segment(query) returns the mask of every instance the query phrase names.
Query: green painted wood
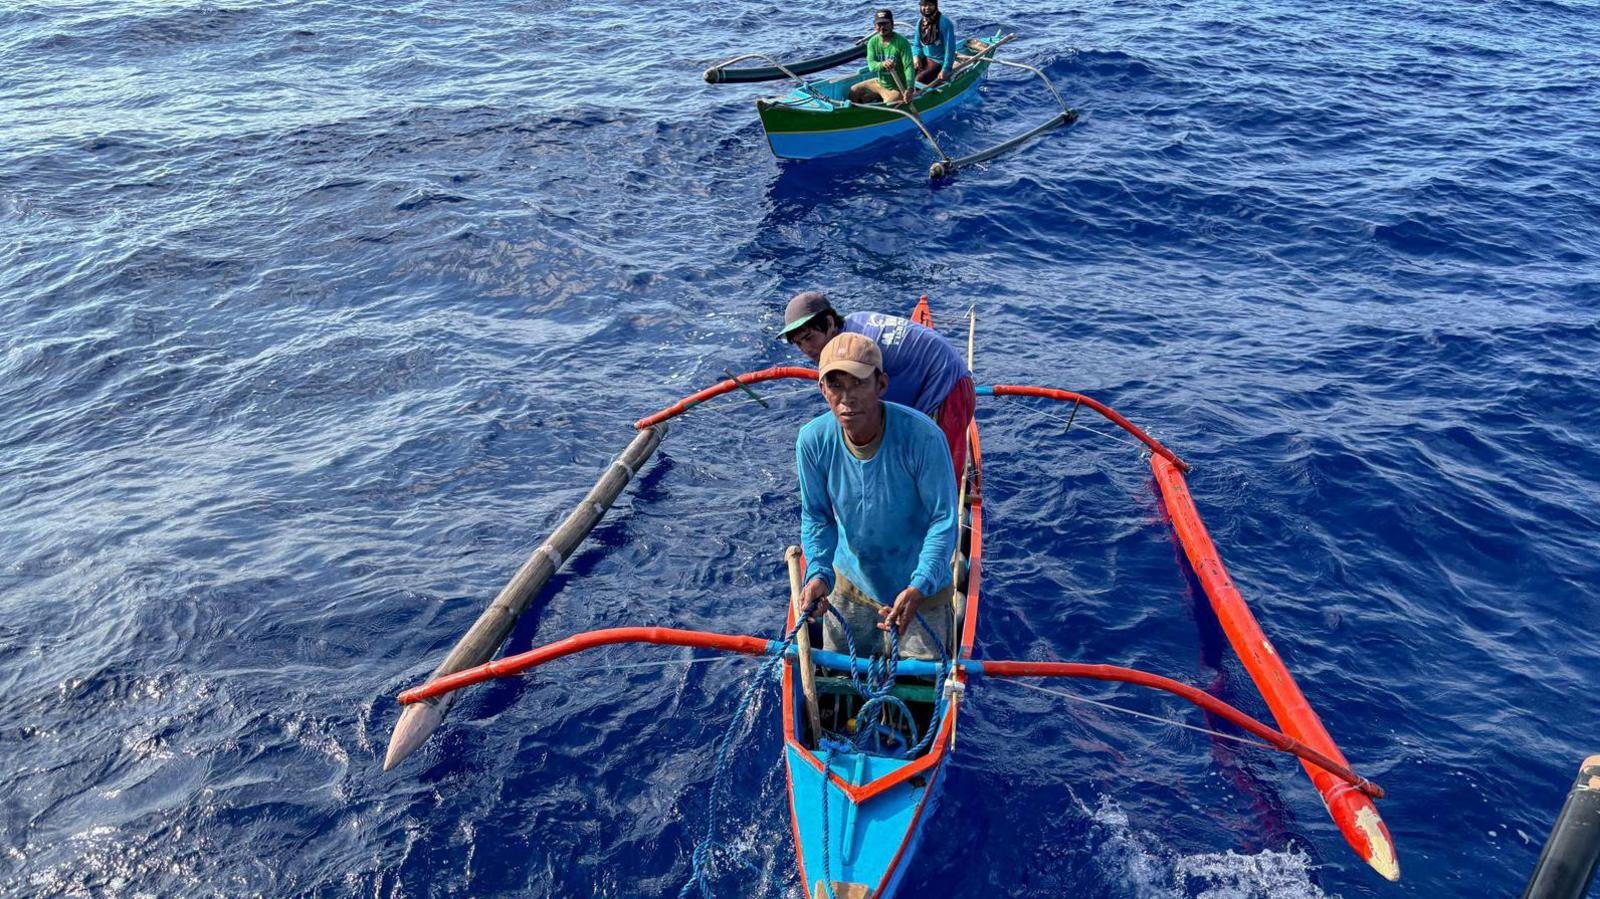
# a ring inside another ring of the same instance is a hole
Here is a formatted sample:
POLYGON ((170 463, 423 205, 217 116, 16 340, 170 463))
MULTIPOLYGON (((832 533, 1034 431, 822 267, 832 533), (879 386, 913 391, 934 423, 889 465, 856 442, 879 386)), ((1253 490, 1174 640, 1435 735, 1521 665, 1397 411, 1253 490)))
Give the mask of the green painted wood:
MULTIPOLYGON (((871 107, 853 106, 827 111, 812 110, 760 101, 757 111, 766 130, 770 134, 838 131, 872 127, 906 118, 897 113, 871 107)), ((972 66, 947 85, 921 95, 912 103, 918 113, 923 114, 955 99, 976 85, 990 65, 985 61, 972 66)))

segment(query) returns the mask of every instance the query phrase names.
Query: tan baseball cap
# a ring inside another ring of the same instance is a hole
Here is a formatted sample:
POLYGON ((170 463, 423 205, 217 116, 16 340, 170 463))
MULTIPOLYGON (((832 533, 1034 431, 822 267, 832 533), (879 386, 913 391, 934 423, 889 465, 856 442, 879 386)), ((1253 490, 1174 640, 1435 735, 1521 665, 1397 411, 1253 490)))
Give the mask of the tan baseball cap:
POLYGON ((834 370, 842 370, 857 378, 866 379, 882 369, 882 354, 876 343, 863 335, 851 332, 842 332, 833 338, 824 348, 820 356, 818 374, 819 380, 834 370))

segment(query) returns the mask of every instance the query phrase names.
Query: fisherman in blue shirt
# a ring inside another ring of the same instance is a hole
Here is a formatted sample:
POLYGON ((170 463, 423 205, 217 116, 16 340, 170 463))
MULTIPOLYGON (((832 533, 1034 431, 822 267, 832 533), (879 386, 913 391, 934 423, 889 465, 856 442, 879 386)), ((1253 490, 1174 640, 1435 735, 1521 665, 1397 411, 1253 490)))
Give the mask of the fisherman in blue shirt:
POLYGON ((955 29, 952 19, 941 14, 937 0, 921 0, 920 7, 921 18, 915 33, 912 44, 917 80, 927 86, 934 86, 948 80, 954 70, 956 53, 955 29))
POLYGON ((889 385, 884 400, 914 408, 933 419, 945 435, 955 474, 959 478, 966 460, 966 435, 975 407, 975 390, 969 369, 956 349, 940 333, 902 317, 878 313, 861 312, 842 317, 832 307, 826 295, 818 291, 804 291, 790 300, 785 310, 785 323, 780 335, 816 363, 826 345, 839 333, 860 333, 878 344, 889 385))
POLYGON ((801 541, 807 562, 800 602, 817 614, 835 605, 845 623, 830 615, 824 616, 824 648, 846 651, 846 627, 858 654, 877 653, 890 630, 898 633, 900 656, 936 660, 949 651, 954 624, 951 560, 957 537, 957 487, 943 436, 932 420, 912 409, 883 399, 889 385, 878 345, 863 335, 845 332, 830 341, 819 358, 819 386, 831 410, 803 426, 795 444, 801 508, 801 541))

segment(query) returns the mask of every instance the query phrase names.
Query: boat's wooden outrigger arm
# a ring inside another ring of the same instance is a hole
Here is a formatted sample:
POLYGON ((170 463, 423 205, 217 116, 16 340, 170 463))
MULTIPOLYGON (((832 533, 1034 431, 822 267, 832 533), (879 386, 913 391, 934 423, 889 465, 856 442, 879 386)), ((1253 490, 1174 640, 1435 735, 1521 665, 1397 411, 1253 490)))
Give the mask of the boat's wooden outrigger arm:
MULTIPOLYGON (((1183 699, 1261 739, 1279 751, 1299 757, 1303 763, 1366 797, 1383 798, 1383 789, 1350 769, 1348 764, 1272 728, 1227 703, 1196 688, 1159 675, 1114 665, 1060 662, 983 660, 963 658, 954 661, 967 673, 1003 678, 1034 677, 1061 677, 1120 682, 1159 690, 1183 699)), ((557 659, 602 646, 639 643, 691 647, 756 656, 784 655, 796 658, 800 651, 795 642, 770 640, 759 637, 657 627, 626 627, 585 632, 538 648, 435 679, 398 695, 402 705, 436 700, 462 688, 494 679, 514 676, 557 659)), ((816 663, 829 669, 865 672, 870 661, 839 653, 813 649, 808 652, 816 663)), ((900 675, 932 677, 939 673, 940 662, 904 659, 896 664, 900 675)))
POLYGON ((816 381, 818 371, 809 368, 781 366, 758 371, 739 374, 692 394, 665 408, 636 422, 635 427, 641 430, 663 423, 710 399, 741 389, 751 384, 780 379, 799 379, 816 381))
POLYGON ((917 112, 912 93, 905 82, 900 71, 892 65, 887 68, 902 99, 900 104, 878 104, 881 108, 909 118, 922 134, 938 155, 943 164, 951 161, 917 112))
POLYGON ((963 62, 986 57, 989 63, 1015 68, 1031 72, 1043 81, 1060 108, 1060 112, 1041 124, 1020 135, 981 151, 954 159, 945 158, 931 165, 929 173, 931 178, 938 179, 952 174, 959 169, 986 161, 1011 150, 1050 130, 1076 121, 1077 113, 1065 104, 1059 93, 1044 73, 1036 67, 1021 63, 996 58, 991 51, 1016 35, 1008 35, 1006 39, 997 42, 973 57, 962 57, 963 62))
MULTIPOLYGON (((437 678, 477 666, 492 658, 534 596, 539 592, 609 509, 623 489, 660 444, 667 431, 665 424, 641 429, 621 455, 609 465, 583 500, 529 557, 432 674, 437 678)), ((454 701, 453 695, 405 708, 391 735, 383 766, 388 771, 405 759, 439 727, 454 701)))
POLYGON ((801 76, 827 70, 865 57, 867 37, 862 37, 849 47, 839 51, 790 63, 783 63, 768 55, 757 53, 741 55, 707 68, 702 76, 708 84, 728 83, 754 83, 790 79, 799 81, 801 76), (767 62, 767 66, 736 69, 729 67, 751 60, 767 62))
POLYGON ((1156 455, 1163 457, 1184 472, 1190 471, 1190 466, 1169 449, 1112 408, 1084 394, 1048 387, 1012 385, 993 385, 976 387, 977 396, 1023 396, 1047 398, 1061 402, 1072 402, 1076 406, 1087 406, 1126 431, 1146 446, 1156 455))

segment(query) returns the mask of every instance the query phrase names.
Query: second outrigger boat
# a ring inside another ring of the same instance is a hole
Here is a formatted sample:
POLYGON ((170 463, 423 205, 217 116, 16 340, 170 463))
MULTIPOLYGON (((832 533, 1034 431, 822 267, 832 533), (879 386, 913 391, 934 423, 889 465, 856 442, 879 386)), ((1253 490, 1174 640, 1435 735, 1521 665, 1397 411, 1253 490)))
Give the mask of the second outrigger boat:
POLYGON ((865 55, 865 42, 835 53, 787 64, 764 54, 745 54, 711 67, 704 73, 707 83, 743 83, 790 80, 796 85, 786 95, 756 100, 757 112, 775 157, 802 160, 853 152, 884 140, 919 133, 940 157, 930 168, 931 178, 946 177, 958 169, 991 159, 1047 131, 1076 120, 1076 113, 1070 109, 1042 71, 1030 65, 996 58, 997 51, 1017 36, 996 31, 989 37, 971 37, 962 43, 953 75, 942 85, 930 90, 919 84, 917 97, 908 104, 857 103, 848 99, 850 87, 871 75, 864 66, 845 75, 808 81, 804 76, 861 60, 865 55), (993 64, 1031 72, 1043 81, 1061 111, 1028 132, 976 153, 953 158, 945 152, 929 127, 974 97, 993 64), (766 66, 737 68, 739 63, 762 61, 766 66))
MULTIPOLYGON (((1384 791, 1351 769, 1234 587, 1188 493, 1183 460, 1114 410, 1080 393, 1044 387, 997 385, 976 388, 979 397, 1037 397, 1091 409, 1124 430, 1148 451, 1152 472, 1179 542, 1225 633, 1280 727, 1276 730, 1195 687, 1165 677, 1112 665, 1046 661, 1004 661, 975 659, 984 530, 982 483, 983 459, 976 422, 968 429, 969 461, 961 483, 961 539, 954 563, 956 636, 937 661, 882 659, 813 649, 798 601, 803 563, 797 546, 787 550, 789 605, 783 639, 650 627, 622 627, 579 634, 500 661, 488 661, 527 603, 575 548, 663 438, 668 421, 714 398, 778 378, 816 379, 813 368, 779 367, 730 377, 635 423, 638 435, 566 521, 531 557, 426 683, 399 695, 404 711, 390 742, 385 768, 394 766, 432 733, 462 687, 519 673, 595 647, 628 643, 683 646, 764 657, 781 668, 783 754, 798 871, 804 899, 888 899, 901 887, 942 786, 964 697, 972 678, 1081 678, 1129 683, 1177 695, 1275 749, 1298 756, 1344 837, 1363 860, 1391 881, 1400 875, 1391 839, 1373 803, 1384 791)), ((725 771, 735 731, 730 728, 718 748, 710 815, 727 805, 725 771)), ((715 818, 694 857, 694 874, 681 895, 712 895, 705 862, 715 818)), ((924 297, 912 318, 931 327, 932 315, 924 297)), ((746 686, 745 703, 770 681, 757 676, 746 686)), ((968 361, 972 364, 972 328, 969 324, 968 361)))

